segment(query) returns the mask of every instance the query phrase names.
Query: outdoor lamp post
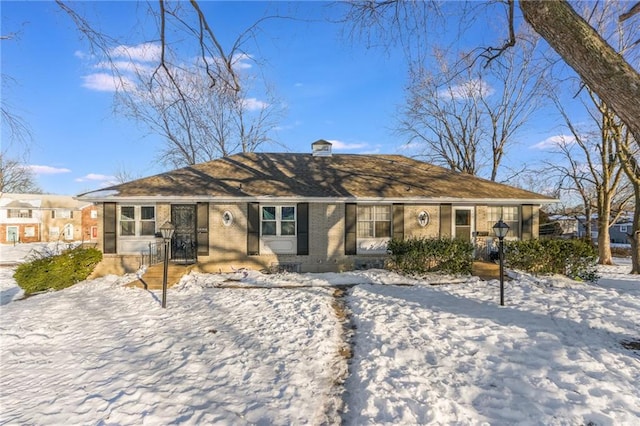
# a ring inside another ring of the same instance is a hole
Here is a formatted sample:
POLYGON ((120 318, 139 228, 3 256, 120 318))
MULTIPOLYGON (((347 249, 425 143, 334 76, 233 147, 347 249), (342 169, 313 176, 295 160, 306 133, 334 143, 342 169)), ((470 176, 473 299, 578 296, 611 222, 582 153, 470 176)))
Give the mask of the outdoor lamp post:
POLYGON ((167 281, 168 270, 169 250, 169 244, 171 240, 174 233, 175 229, 174 225, 169 222, 165 222, 160 228, 160 231, 163 239, 164 245, 164 259, 163 282, 162 304, 162 308, 166 308, 167 281))
POLYGON ((503 306, 504 304, 504 250, 503 241, 509 230, 511 228, 501 219, 493 226, 494 233, 498 237, 499 241, 499 263, 500 285, 500 305, 503 306))

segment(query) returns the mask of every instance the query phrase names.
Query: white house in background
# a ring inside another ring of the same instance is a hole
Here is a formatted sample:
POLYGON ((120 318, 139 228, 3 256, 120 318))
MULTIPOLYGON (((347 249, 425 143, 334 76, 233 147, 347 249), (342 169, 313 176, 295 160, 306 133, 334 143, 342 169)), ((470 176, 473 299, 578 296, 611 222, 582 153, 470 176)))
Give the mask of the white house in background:
POLYGON ((97 239, 97 229, 98 215, 97 207, 85 201, 78 201, 71 196, 42 194, 24 194, 2 193, 0 197, 0 242, 5 244, 58 241, 89 241, 97 239))

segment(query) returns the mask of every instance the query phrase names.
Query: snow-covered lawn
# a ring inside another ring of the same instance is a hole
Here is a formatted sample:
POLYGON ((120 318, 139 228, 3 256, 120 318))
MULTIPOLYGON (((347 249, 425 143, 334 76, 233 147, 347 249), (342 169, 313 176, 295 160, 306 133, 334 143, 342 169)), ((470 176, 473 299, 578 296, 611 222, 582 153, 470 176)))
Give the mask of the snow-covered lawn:
MULTIPOLYGON (((0 268, 0 424, 264 424, 512 424, 603 425, 640 424, 640 351, 625 348, 621 342, 640 341, 640 280, 628 274, 630 263, 619 259, 620 266, 600 268, 603 277, 596 286, 556 277, 536 278, 521 273, 505 284, 505 307, 499 307, 499 283, 472 278, 432 277, 418 281, 380 270, 335 274, 280 274, 189 275, 169 291, 167 310, 159 306, 160 293, 122 286, 133 278, 111 276, 78 284, 71 288, 18 300, 21 294, 12 279, 12 268, 0 268), (350 286, 341 297, 333 287, 338 284, 350 286), (343 322, 342 307, 351 315, 343 322)), ((3 246, 0 260, 6 260, 3 246)))

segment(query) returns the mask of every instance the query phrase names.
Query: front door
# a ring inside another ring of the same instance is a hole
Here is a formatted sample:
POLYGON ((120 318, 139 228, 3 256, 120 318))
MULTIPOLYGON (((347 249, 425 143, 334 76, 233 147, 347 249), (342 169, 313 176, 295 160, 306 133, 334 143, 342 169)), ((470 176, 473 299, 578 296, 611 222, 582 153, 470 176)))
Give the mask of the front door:
POLYGON ((473 220, 472 221, 473 212, 473 208, 461 208, 457 207, 459 208, 454 208, 454 216, 455 220, 454 225, 454 238, 461 239, 465 241, 471 241, 472 230, 472 226, 473 220))
POLYGON ((196 205, 171 205, 171 223, 175 226, 175 230, 171 245, 171 259, 176 262, 185 263, 192 263, 196 262, 197 239, 196 236, 196 205))
POLYGON ((12 243, 14 244, 18 242, 19 227, 15 226, 8 226, 7 229, 7 233, 6 237, 7 239, 7 243, 12 243))

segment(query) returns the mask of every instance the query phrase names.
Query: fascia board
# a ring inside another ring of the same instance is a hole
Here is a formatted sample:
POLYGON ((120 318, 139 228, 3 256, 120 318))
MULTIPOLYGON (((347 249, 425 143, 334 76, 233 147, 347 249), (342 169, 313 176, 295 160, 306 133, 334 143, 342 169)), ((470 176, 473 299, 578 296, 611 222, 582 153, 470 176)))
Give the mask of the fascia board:
POLYGON ((560 202, 560 199, 541 199, 537 198, 527 199, 497 198, 459 198, 449 197, 427 198, 414 197, 398 198, 374 197, 300 197, 290 196, 286 197, 266 196, 231 197, 193 196, 172 197, 162 196, 142 196, 130 197, 116 196, 100 197, 80 196, 75 199, 88 202, 112 202, 137 204, 142 203, 161 203, 184 204, 201 202, 228 203, 260 202, 265 203, 297 203, 301 202, 318 203, 346 203, 350 202, 367 203, 394 203, 417 204, 469 204, 476 205, 480 204, 487 205, 530 204, 551 204, 560 202))

